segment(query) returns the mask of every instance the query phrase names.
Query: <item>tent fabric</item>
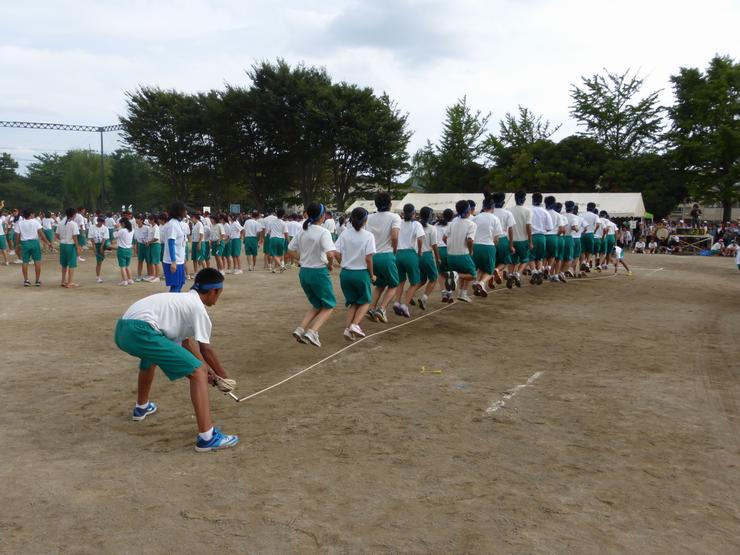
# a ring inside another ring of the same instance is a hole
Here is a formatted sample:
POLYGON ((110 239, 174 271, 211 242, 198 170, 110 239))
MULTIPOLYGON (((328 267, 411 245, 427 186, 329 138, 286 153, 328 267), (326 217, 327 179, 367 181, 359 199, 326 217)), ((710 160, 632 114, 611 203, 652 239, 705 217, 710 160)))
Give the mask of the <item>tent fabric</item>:
MULTIPOLYGON (((366 209, 369 213, 373 213, 377 211, 374 200, 373 199, 369 200, 360 199, 351 204, 348 208, 345 209, 345 213, 350 213, 354 208, 361 207, 366 209)), ((396 211, 397 207, 399 211, 402 209, 398 207, 401 201, 397 200, 392 200, 391 210, 396 211)), ((404 204, 400 204, 401 208, 404 204)))
MULTIPOLYGON (((394 206, 394 211, 401 212, 404 205, 410 203, 418 210, 425 206, 431 207, 435 213, 439 213, 448 208, 454 209, 456 203, 460 200, 473 200, 476 204, 476 209, 479 210, 482 205, 484 197, 483 193, 440 193, 436 194, 426 193, 409 193, 399 202, 397 207, 394 206)), ((513 193, 506 193, 505 205, 510 199, 513 204, 513 193)))

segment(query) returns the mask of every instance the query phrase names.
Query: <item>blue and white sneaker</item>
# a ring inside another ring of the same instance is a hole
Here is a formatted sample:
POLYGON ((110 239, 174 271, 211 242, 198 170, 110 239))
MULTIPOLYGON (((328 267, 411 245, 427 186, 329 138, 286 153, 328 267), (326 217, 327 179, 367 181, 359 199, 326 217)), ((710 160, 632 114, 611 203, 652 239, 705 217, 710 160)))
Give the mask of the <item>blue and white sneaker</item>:
POLYGON ((156 412, 158 408, 157 405, 150 401, 145 408, 135 407, 133 411, 132 418, 135 421, 143 421, 147 416, 156 412))
POLYGON ((236 446, 239 442, 238 436, 232 435, 226 435, 221 432, 219 428, 215 427, 213 429, 213 435, 210 441, 205 441, 198 435, 196 439, 195 452, 207 452, 236 446))

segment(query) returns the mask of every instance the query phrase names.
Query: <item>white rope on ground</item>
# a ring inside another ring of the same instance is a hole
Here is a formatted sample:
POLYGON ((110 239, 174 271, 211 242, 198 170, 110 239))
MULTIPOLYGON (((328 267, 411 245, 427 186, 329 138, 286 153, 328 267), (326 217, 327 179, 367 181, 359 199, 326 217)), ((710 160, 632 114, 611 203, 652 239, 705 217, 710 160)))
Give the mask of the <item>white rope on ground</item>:
POLYGON ((539 371, 534 374, 523 384, 518 385, 508 392, 500 399, 491 404, 486 410, 486 414, 491 414, 499 410, 505 406, 506 402, 519 393, 523 389, 530 386, 535 381, 545 372, 543 371, 539 371))
MULTIPOLYGON (((238 397, 232 392, 225 393, 237 402, 241 402, 249 400, 288 382, 320 365, 368 339, 381 335, 421 320, 460 303, 460 301, 454 302, 405 322, 365 336, 365 337, 354 342, 326 357, 274 384, 241 398, 238 397)), ((600 279, 615 277, 617 273, 607 276, 596 276, 583 280, 574 280, 568 282, 570 283, 583 283, 600 279)), ((489 295, 493 293, 501 292, 507 290, 502 288, 489 291, 489 295)), ((524 287, 530 287, 533 285, 527 285, 524 287)))

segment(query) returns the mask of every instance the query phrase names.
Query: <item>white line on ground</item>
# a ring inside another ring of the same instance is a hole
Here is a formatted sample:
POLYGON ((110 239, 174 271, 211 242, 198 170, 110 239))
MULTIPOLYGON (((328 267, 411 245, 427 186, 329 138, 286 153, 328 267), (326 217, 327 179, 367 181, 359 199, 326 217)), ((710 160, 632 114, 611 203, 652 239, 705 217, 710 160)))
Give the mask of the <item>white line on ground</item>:
POLYGON ((510 399, 517 395, 520 391, 529 386, 541 376, 545 372, 541 371, 538 371, 527 380, 525 384, 521 384, 516 386, 510 390, 500 399, 491 404, 486 410, 486 414, 491 414, 503 408, 510 399))
MULTIPOLYGON (((464 303, 457 302, 453 304, 449 304, 408 321, 385 329, 368 335, 361 339, 354 342, 296 373, 274 384, 241 398, 237 397, 232 391, 226 394, 237 402, 242 402, 254 398, 283 384, 307 372, 353 347, 371 338, 391 331, 413 323, 437 313, 452 306, 458 306, 464 303)), ((596 280, 616 277, 617 273, 605 276, 596 276, 582 280, 569 280, 569 283, 587 283, 596 280)), ((496 289, 488 293, 490 294, 504 291, 507 289, 496 289)))
POLYGON ((632 266, 629 268, 633 269, 650 271, 655 272, 660 271, 665 269, 663 268, 648 268, 642 267, 632 266))

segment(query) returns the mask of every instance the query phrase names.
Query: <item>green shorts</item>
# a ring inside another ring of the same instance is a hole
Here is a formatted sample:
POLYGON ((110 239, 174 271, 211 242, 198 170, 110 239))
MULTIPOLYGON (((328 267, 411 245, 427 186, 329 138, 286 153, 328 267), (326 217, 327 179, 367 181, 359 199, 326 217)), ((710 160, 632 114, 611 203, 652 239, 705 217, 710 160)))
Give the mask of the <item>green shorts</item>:
POLYGON ((376 253, 373 257, 373 267, 376 278, 376 286, 381 288, 388 287, 393 288, 398 286, 400 282, 399 277, 398 268, 396 264, 396 259, 393 253, 387 252, 383 253, 376 253))
POLYGON ((149 323, 139 320, 118 320, 116 325, 114 339, 119 349, 131 355, 140 359, 139 370, 148 370, 153 365, 158 365, 170 380, 174 380, 188 376, 203 364, 199 359, 181 345, 169 339, 161 332, 155 329, 149 323))
POLYGON ((546 258, 547 253, 546 244, 546 236, 543 234, 536 234, 532 235, 532 239, 533 247, 530 253, 530 259, 533 260, 538 261, 546 258))
POLYGON ((545 235, 546 253, 546 258, 557 258, 558 244, 558 235, 545 235))
POLYGON ((579 260, 582 248, 581 237, 572 237, 572 245, 571 260, 579 260))
POLYGON ((574 242, 573 238, 569 235, 563 237, 563 252, 561 260, 568 261, 573 260, 573 256, 574 242))
POLYGON ((272 256, 283 256, 284 252, 285 245, 285 241, 284 237, 274 237, 270 239, 269 254, 272 256))
POLYGON ((241 253, 241 247, 242 243, 241 238, 230 239, 230 256, 235 257, 240 257, 241 253))
POLYGON ((76 245, 72 244, 68 244, 62 243, 59 250, 60 266, 73 269, 77 267, 77 260, 78 254, 76 245))
POLYGON ((367 270, 360 270, 342 269, 340 275, 340 284, 345 300, 345 306, 370 304, 372 297, 372 285, 370 275, 367 270))
POLYGON ((264 254, 269 255, 270 247, 270 239, 271 239, 269 235, 265 235, 263 243, 263 249, 262 249, 264 254))
POLYGON ((512 262, 516 264, 522 264, 530 261, 529 240, 524 240, 522 241, 514 241, 514 245, 515 251, 512 255, 512 262))
POLYGON ((594 244, 593 251, 594 254, 599 255, 602 253, 602 240, 597 238, 594 238, 593 243, 594 244))
POLYGON ((615 235, 607 235, 603 242, 603 250, 605 254, 611 255, 615 253, 616 239, 615 235))
POLYGON ((472 258, 469 254, 457 255, 451 255, 449 253, 447 257, 449 270, 457 272, 460 274, 469 274, 475 278, 476 274, 476 268, 472 258))
POLYGON ((150 264, 154 264, 156 265, 161 263, 162 251, 162 243, 152 243, 148 245, 148 255, 147 262, 150 264))
POLYGON ((54 238, 54 233, 52 229, 43 229, 43 232, 46 238, 49 242, 53 244, 54 238))
POLYGON ((556 260, 560 261, 564 260, 565 242, 565 236, 556 236, 557 247, 555 256, 556 260))
POLYGON ((595 241, 593 233, 584 233, 581 238, 581 251, 588 255, 594 253, 594 245, 595 241))
POLYGON ((149 251, 149 246, 145 243, 137 242, 137 257, 139 261, 148 261, 149 251))
POLYGON ((510 244, 508 236, 500 236, 496 248, 496 261, 497 265, 505 265, 512 264, 512 257, 510 249, 510 244))
POLYGON ((496 264, 496 249, 495 245, 479 244, 474 244, 473 249, 473 259, 476 269, 490 275, 494 272, 496 264))
POLYGON ((0 235, 0 250, 2 250, 3 251, 8 249, 8 244, 6 238, 7 237, 3 234, 4 235, 0 235))
POLYGON ((85 247, 87 244, 87 233, 84 231, 80 230, 78 237, 78 243, 81 247, 85 247))
MULTIPOLYGON (((96 259, 96 263, 100 264, 104 261, 105 257, 105 253, 106 241, 101 243, 94 243, 94 250, 96 259)), ((145 259, 140 258, 141 261, 145 259)))
POLYGON ((244 248, 246 256, 257 256, 259 248, 258 239, 257 237, 244 237, 244 248))
POLYGON ((337 305, 330 276, 328 269, 324 268, 301 268, 299 274, 299 280, 302 288, 312 306, 317 309, 326 308, 333 308, 337 305))
POLYGON ((202 242, 193 242, 191 250, 191 258, 193 262, 198 262, 203 260, 202 251, 202 242))
POLYGON ((132 248, 127 248, 117 247, 117 256, 118 264, 119 268, 126 268, 130 265, 132 256, 132 248))
POLYGON ((435 262, 434 255, 432 251, 424 252, 419 260, 419 266, 421 281, 423 283, 436 281, 438 274, 437 267, 435 262))
POLYGON ((28 264, 32 258, 34 262, 38 262, 42 260, 42 255, 40 245, 40 241, 37 239, 30 240, 20 241, 21 246, 22 258, 23 264, 28 264))
POLYGON ((438 250, 440 261, 438 268, 438 273, 447 273, 449 270, 447 260, 447 246, 438 246, 438 250))
POLYGON ((202 254, 203 256, 203 260, 206 261, 210 260, 211 256, 211 245, 210 241, 203 241, 201 245, 202 254))
POLYGON ((418 285, 421 281, 421 277, 419 267, 419 254, 413 249, 402 249, 397 251, 396 256, 396 265, 398 270, 399 282, 403 282, 408 281, 410 285, 418 285))
POLYGON ((219 240, 212 242, 212 252, 214 256, 219 257, 223 256, 225 248, 224 247, 223 241, 219 240))

